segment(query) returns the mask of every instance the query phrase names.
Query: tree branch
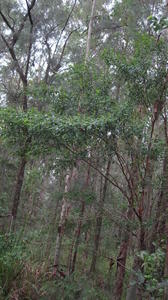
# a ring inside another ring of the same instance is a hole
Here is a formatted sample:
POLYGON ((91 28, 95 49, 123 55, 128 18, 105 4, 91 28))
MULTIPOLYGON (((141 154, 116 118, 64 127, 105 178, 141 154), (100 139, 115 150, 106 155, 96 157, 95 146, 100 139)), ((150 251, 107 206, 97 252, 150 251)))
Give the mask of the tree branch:
POLYGON ((55 48, 54 53, 54 55, 57 49, 63 33, 67 26, 71 16, 73 12, 76 5, 77 0, 75 0, 75 1, 71 10, 68 16, 62 29, 59 37, 55 48))
POLYGON ((62 51, 57 65, 60 65, 65 51, 67 43, 71 36, 76 30, 77 32, 77 29, 75 29, 71 31, 68 36, 67 39, 66 39, 62 49, 62 51))
POLYGON ((0 14, 3 20, 8 27, 12 32, 14 32, 14 28, 11 26, 9 22, 5 16, 0 9, 0 14))
POLYGON ((15 54, 13 47, 11 47, 3 35, 1 34, 2 39, 4 42, 9 51, 10 54, 15 63, 17 71, 18 72, 23 83, 25 86, 27 83, 27 81, 25 76, 20 66, 15 54))
POLYGON ((14 32, 13 36, 12 45, 11 45, 13 48, 19 38, 20 35, 24 27, 26 21, 29 16, 30 22, 31 24, 32 20, 31 15, 31 10, 32 10, 36 2, 36 0, 32 0, 31 4, 29 5, 28 6, 28 10, 24 17, 23 18, 19 28, 16 32, 14 32))

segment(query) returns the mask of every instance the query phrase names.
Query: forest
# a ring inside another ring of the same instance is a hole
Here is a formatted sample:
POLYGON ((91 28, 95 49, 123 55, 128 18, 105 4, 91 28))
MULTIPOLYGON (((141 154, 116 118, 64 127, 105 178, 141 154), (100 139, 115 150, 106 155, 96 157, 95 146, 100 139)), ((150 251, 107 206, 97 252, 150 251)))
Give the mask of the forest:
POLYGON ((168 300, 168 0, 0 0, 0 300, 168 300))

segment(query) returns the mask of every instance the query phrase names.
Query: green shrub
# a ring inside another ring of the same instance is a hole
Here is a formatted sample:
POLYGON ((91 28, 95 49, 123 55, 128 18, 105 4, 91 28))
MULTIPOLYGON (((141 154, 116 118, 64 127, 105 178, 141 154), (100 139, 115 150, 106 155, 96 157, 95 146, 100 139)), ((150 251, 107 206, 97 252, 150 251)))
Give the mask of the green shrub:
POLYGON ((164 279, 163 276, 162 270, 164 269, 164 265, 165 255, 162 249, 158 248, 155 252, 151 253, 149 253, 146 251, 142 251, 139 256, 143 261, 142 268, 143 266, 143 273, 139 271, 138 279, 139 277, 139 284, 143 287, 145 294, 146 295, 151 297, 151 299, 163 299, 163 295, 164 289, 167 285, 168 284, 167 280, 164 279))
POLYGON ((23 260, 24 246, 24 242, 19 242, 17 238, 12 234, 8 235, 0 235, 0 287, 1 295, 5 297, 8 295, 12 287, 13 282, 21 275, 21 272, 23 268, 23 260))

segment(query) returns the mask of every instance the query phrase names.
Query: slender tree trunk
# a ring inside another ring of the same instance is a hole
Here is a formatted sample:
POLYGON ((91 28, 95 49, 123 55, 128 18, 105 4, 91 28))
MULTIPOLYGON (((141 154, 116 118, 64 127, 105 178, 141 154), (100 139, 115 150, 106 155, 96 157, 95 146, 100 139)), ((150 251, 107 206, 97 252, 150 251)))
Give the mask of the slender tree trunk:
POLYGON ((92 31, 93 23, 95 8, 96 0, 92 0, 92 4, 91 15, 89 25, 88 32, 87 43, 86 50, 85 61, 87 62, 89 58, 90 48, 91 39, 92 31))
MULTIPOLYGON (((69 264, 69 273, 73 273, 75 270, 76 261, 77 257, 78 248, 80 241, 81 230, 83 221, 84 214, 85 208, 85 201, 84 198, 81 202, 81 209, 80 213, 77 227, 75 232, 74 241, 72 244, 71 251, 70 249, 69 264), (74 249, 74 254, 73 251, 73 247, 74 249), (73 254, 73 259, 72 257, 73 254)), ((86 177, 84 184, 84 191, 87 187, 88 188, 90 177, 90 167, 89 165, 87 170, 86 177)))
POLYGON ((85 236, 84 239, 85 243, 84 258, 85 266, 88 258, 89 248, 89 244, 90 232, 88 227, 85 232, 85 236))
MULTIPOLYGON (((94 242, 94 246, 92 258, 90 269, 90 273, 94 273, 95 272, 97 259, 98 252, 100 240, 101 228, 102 227, 103 213, 104 203, 106 195, 107 189, 107 182, 108 184, 107 178, 105 178, 102 194, 102 196, 100 199, 99 207, 98 211, 98 215, 96 221, 95 235, 94 242)), ((111 160, 109 158, 107 165, 106 172, 105 176, 108 177, 110 169, 111 164, 111 160)))
POLYGON ((114 299, 116 300, 120 300, 122 296, 123 284, 124 283, 125 271, 126 260, 127 256, 128 242, 129 241, 125 240, 121 243, 119 254, 117 258, 117 271, 116 278, 115 289, 114 293, 115 295, 114 299))
MULTIPOLYGON (((9 47, 8 43, 7 43, 9 52, 16 66, 16 70, 22 82, 23 86, 23 91, 22 108, 24 112, 27 112, 27 101, 28 103, 27 94, 27 89, 28 83, 27 79, 29 70, 30 60, 32 45, 33 24, 32 22, 31 24, 30 34, 29 41, 29 45, 26 63, 26 70, 24 73, 24 67, 23 70, 20 66, 15 54, 14 46, 10 47, 9 47)), ((20 164, 16 180, 16 182, 13 199, 12 216, 11 222, 11 226, 10 226, 13 230, 15 227, 15 223, 17 215, 18 208, 20 200, 20 197, 24 179, 25 167, 27 162, 26 159, 26 151, 27 145, 30 141, 29 137, 25 145, 22 157, 21 156, 20 164)), ((36 1, 34 0, 29 8, 29 17, 31 14, 31 10, 34 6, 36 1)), ((18 40, 19 36, 19 34, 17 38, 18 40)), ((20 33, 23 30, 21 29, 20 33)))
POLYGON ((111 276, 114 264, 114 259, 113 258, 109 258, 109 265, 108 274, 107 283, 107 287, 110 291, 111 281, 111 276))
MULTIPOLYGON (((76 236, 74 234, 72 241, 72 243, 70 247, 68 258, 67 262, 68 270, 68 274, 70 275, 71 274, 72 262, 73 251, 74 247, 75 241, 76 236)), ((76 231, 75 229, 75 233, 76 235, 76 231)))
POLYGON ((156 231, 157 237, 160 241, 160 238, 163 234, 164 233, 167 219, 167 204, 168 186, 168 150, 166 149, 163 165, 163 169, 162 182, 161 192, 158 207, 157 218, 156 231))
MULTIPOLYGON (((23 186, 25 169, 27 161, 26 158, 26 151, 27 145, 29 142, 29 138, 28 138, 25 145, 24 144, 24 149, 23 154, 20 160, 20 164, 17 175, 16 179, 16 183, 14 191, 13 199, 13 203, 11 215, 12 215, 11 221, 11 225, 10 226, 13 231, 15 229, 16 217, 17 217, 18 207, 20 202, 20 198, 22 187, 23 186)), ((23 107, 23 111, 26 112, 27 110, 27 97, 26 92, 27 84, 27 80, 25 77, 25 83, 22 79, 23 85, 23 90, 24 90, 22 106, 23 107)))
MULTIPOLYGON (((129 243, 129 238, 130 234, 129 229, 129 223, 126 230, 124 239, 121 244, 118 257, 117 258, 117 269, 115 286, 114 295, 115 295, 114 298, 116 300, 121 300, 123 288, 125 273, 126 262, 128 249, 129 243)), ((131 207, 128 210, 127 215, 127 219, 131 221, 133 216, 133 211, 131 207)))
POLYGON ((48 236, 46 244, 46 247, 45 256, 49 258, 48 259, 50 258, 50 253, 52 238, 52 233, 53 233, 56 222, 57 212, 59 204, 59 199, 56 204, 54 213, 51 224, 50 225, 48 236))
MULTIPOLYGON (((167 279, 168 277, 168 219, 167 221, 168 215, 168 203, 167 199, 168 193, 168 150, 166 147, 165 154, 165 155, 163 163, 163 167, 162 184, 161 190, 160 197, 158 201, 157 216, 153 234, 153 239, 159 243, 160 245, 160 241, 164 238, 166 239, 165 256, 165 264, 163 272, 165 279, 167 279)), ((166 287, 164 291, 164 298, 162 299, 167 300, 168 298, 168 288, 166 287)))
MULTIPOLYGON (((139 259, 140 258, 135 255, 134 256, 133 266, 132 268, 133 272, 130 274, 129 283, 127 290, 126 300, 131 300, 135 299, 138 300, 137 295, 137 284, 132 285, 132 282, 136 282, 137 281, 137 277, 135 273, 138 271, 140 263, 139 259)), ((131 173, 132 181, 132 185, 133 189, 138 196, 139 193, 139 188, 138 188, 140 180, 140 176, 138 166, 138 150, 140 143, 141 145, 141 140, 138 140, 135 153, 132 153, 132 169, 131 173)), ((139 251, 142 247, 143 239, 143 231, 142 220, 140 221, 139 219, 139 224, 140 226, 138 240, 138 246, 136 241, 135 249, 136 248, 138 249, 135 251, 139 251)), ((129 235, 129 239, 131 243, 132 236, 129 235)), ((135 216, 136 215, 132 214, 132 217, 130 216, 133 220, 135 216)), ((134 204, 135 199, 132 199, 132 204, 134 204)), ((141 213, 140 209, 139 212, 141 213)))
POLYGON ((85 203, 83 200, 81 203, 81 209, 78 221, 77 227, 76 227, 72 243, 70 249, 68 259, 68 270, 69 274, 73 273, 75 271, 75 267, 77 255, 77 252, 79 244, 81 231, 81 228, 83 220, 84 213, 85 207, 85 203), (73 253, 74 250, 74 255, 73 253))
MULTIPOLYGON (((142 262, 140 258, 135 254, 133 266, 133 272, 130 277, 129 286, 127 291, 127 295, 126 300, 130 300, 135 299, 132 297, 135 297, 136 300, 142 300, 142 291, 141 287, 138 286, 138 283, 131 285, 132 282, 137 282, 138 279, 136 273, 140 270, 142 273, 143 271, 142 262)), ((143 221, 141 219, 140 226, 138 240, 137 253, 138 253, 146 249, 145 238, 145 229, 143 221)))
POLYGON ((25 171, 26 161, 25 157, 22 157, 19 168, 16 180, 16 182, 14 194, 13 200, 12 213, 12 217, 11 221, 13 230, 15 227, 15 223, 17 215, 18 208, 20 199, 21 191, 24 179, 24 175, 25 171))
POLYGON ((77 256, 78 247, 80 242, 80 238, 81 230, 83 219, 85 207, 85 203, 83 200, 82 203, 81 212, 79 218, 78 225, 76 233, 76 239, 74 247, 74 252, 72 262, 71 272, 72 274, 75 270, 75 268, 77 256))
POLYGON ((70 188, 70 183, 72 174, 70 174, 69 169, 65 179, 65 185, 64 194, 62 202, 61 212, 60 217, 57 234, 56 245, 55 250, 54 267, 54 271, 56 272, 59 267, 59 262, 61 246, 64 229, 64 227, 68 214, 69 209, 68 208, 67 193, 69 192, 70 188))
MULTIPOLYGON (((136 284, 132 285, 131 284, 132 282, 137 281, 137 275, 136 277, 135 273, 132 273, 129 280, 129 285, 127 289, 127 291, 126 300, 134 300, 132 299, 138 300, 137 295, 137 286, 136 284)), ((139 261, 137 256, 135 256, 133 266, 133 271, 136 272, 138 271, 139 261)))
MULTIPOLYGON (((130 285, 127 291, 127 295, 126 300, 130 300, 134 299, 139 300, 143 300, 143 296, 142 289, 143 288, 139 287, 137 283, 138 279, 136 274, 139 270, 140 271, 143 273, 143 269, 142 262, 141 258, 139 257, 135 254, 133 266, 133 273, 131 274, 130 281, 130 285), (132 282, 136 282, 134 285, 131 285, 132 282)), ((146 249, 145 240, 145 230, 143 222, 141 222, 140 225, 140 227, 138 241, 137 253, 139 253, 144 250, 146 249)))
MULTIPOLYGON (((142 192, 142 197, 141 197, 138 210, 139 216, 140 227, 138 241, 138 246, 137 251, 139 252, 143 250, 146 250, 148 244, 146 238, 147 237, 145 225, 146 219, 146 217, 149 217, 149 211, 150 203, 148 203, 151 196, 150 194, 152 185, 151 184, 152 181, 153 163, 150 156, 151 151, 152 147, 155 128, 157 125, 158 118, 162 110, 163 106, 163 102, 161 100, 158 104, 156 100, 156 102, 154 105, 154 111, 152 120, 151 125, 151 133, 149 142, 148 147, 148 153, 146 157, 145 172, 144 179, 143 177, 142 192)), ((127 297, 126 300, 132 300, 135 295, 135 299, 140 300, 144 299, 143 298, 143 293, 142 289, 138 285, 138 284, 133 285, 135 286, 130 286, 127 293, 127 297)), ((131 277, 131 281, 137 281, 137 277, 135 274, 139 269, 142 273, 143 271, 142 262, 140 258, 136 256, 135 255, 133 266, 134 273, 131 277)), ((164 92, 165 87, 165 85, 163 90, 164 92)))
MULTIPOLYGON (((164 278, 167 279, 168 279, 168 222, 167 220, 166 229, 165 227, 166 242, 166 248, 165 259, 164 274, 164 278)), ((168 287, 166 286, 164 290, 164 296, 163 300, 167 300, 168 298, 168 287)))

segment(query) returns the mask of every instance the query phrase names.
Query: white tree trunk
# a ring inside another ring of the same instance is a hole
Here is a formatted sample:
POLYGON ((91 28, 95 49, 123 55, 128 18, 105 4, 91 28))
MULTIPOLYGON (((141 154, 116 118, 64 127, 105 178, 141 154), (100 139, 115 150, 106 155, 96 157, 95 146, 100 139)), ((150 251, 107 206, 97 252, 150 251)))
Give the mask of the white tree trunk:
POLYGON ((91 38, 93 23, 95 8, 96 0, 92 0, 92 4, 91 15, 89 25, 88 31, 87 44, 86 49, 85 62, 87 62, 89 58, 90 48, 91 38))
POLYGON ((66 221, 69 209, 68 201, 67 200, 67 195, 65 195, 69 192, 70 188, 70 184, 72 175, 70 171, 68 170, 67 174, 65 178, 65 183, 64 194, 62 202, 62 205, 60 217, 58 228, 56 243, 55 252, 54 265, 54 269, 57 270, 59 266, 59 261, 61 245, 64 228, 65 222, 66 221))

